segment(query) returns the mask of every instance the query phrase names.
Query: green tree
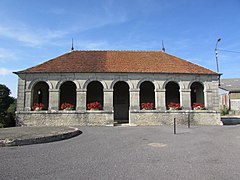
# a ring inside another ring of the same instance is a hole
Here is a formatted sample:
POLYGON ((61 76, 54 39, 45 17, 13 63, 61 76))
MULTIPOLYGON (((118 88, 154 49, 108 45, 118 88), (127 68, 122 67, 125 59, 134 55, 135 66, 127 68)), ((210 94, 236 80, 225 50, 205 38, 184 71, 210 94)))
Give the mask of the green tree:
POLYGON ((15 117, 16 103, 16 99, 10 96, 11 92, 9 88, 7 86, 0 84, 0 127, 6 127, 15 126, 15 117))

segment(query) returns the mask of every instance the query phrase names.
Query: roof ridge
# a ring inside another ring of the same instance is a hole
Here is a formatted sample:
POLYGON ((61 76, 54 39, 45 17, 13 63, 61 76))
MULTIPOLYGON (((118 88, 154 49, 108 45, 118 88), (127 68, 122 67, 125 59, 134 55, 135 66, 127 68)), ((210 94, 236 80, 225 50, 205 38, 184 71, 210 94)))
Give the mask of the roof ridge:
POLYGON ((82 52, 87 51, 85 52, 96 51, 101 51, 99 52, 104 51, 117 52, 115 51, 120 52, 124 52, 128 51, 133 52, 164 52, 161 50, 74 50, 67 53, 69 53, 79 51, 77 52, 82 52))

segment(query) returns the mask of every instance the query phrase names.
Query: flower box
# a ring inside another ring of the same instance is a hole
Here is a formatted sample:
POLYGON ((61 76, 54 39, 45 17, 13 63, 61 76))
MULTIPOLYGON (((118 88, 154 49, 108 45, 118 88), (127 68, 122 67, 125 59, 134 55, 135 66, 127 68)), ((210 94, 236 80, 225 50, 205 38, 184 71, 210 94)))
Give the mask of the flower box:
POLYGON ((63 104, 62 102, 61 109, 61 110, 68 111, 69 110, 73 110, 74 106, 72 104, 64 102, 63 104))
POLYGON ((151 103, 149 102, 147 103, 141 103, 141 109, 144 110, 154 110, 155 109, 154 104, 155 103, 151 103))
POLYGON ((87 109, 89 110, 93 110, 91 111, 96 110, 100 110, 102 108, 101 103, 96 101, 97 102, 94 102, 87 104, 87 109))
POLYGON ((34 105, 32 107, 33 111, 39 111, 43 109, 44 108, 44 104, 40 103, 34 103, 34 105))
POLYGON ((181 103, 177 103, 171 102, 168 104, 168 109, 171 110, 181 110, 182 108, 180 104, 181 103))

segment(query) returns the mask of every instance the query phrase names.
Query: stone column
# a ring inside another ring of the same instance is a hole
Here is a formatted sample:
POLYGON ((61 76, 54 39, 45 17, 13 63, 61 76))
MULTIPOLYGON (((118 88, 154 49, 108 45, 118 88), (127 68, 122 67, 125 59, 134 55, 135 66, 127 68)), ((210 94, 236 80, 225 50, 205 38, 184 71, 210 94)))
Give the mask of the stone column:
POLYGON ((31 111, 31 90, 27 90, 29 89, 25 90, 25 105, 24 110, 27 111, 31 111))
POLYGON ((76 110, 86 110, 86 101, 87 89, 78 89, 75 91, 77 91, 76 106, 76 110))
POLYGON ((59 95, 60 94, 59 89, 49 89, 49 110, 59 110, 59 98, 60 100, 59 95))
POLYGON ((113 89, 104 89, 104 101, 103 110, 105 110, 112 111, 113 109, 113 89))
POLYGON ((204 103, 205 107, 209 110, 213 110, 212 97, 212 91, 210 90, 204 90, 204 103))
POLYGON ((183 109, 187 110, 191 110, 191 89, 180 89, 180 103, 183 108, 183 109))
POLYGON ((130 110, 140 110, 140 103, 139 105, 140 101, 140 89, 132 89, 128 90, 130 91, 130 110))
POLYGON ((156 110, 166 110, 166 99, 165 94, 166 90, 164 89, 156 89, 155 92, 155 106, 156 110))

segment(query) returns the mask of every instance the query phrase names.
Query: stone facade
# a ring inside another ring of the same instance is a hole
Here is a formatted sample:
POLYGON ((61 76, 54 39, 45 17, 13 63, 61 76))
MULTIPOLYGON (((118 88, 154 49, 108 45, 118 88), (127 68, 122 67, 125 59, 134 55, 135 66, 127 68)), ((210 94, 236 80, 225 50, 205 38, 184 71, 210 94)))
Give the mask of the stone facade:
POLYGON ((40 126, 81 125, 114 125, 115 120, 114 117, 114 85, 118 82, 125 82, 129 87, 129 114, 128 123, 131 125, 152 125, 171 124, 174 117, 178 118, 180 123, 184 124, 189 117, 193 124, 220 124, 218 93, 218 77, 216 74, 210 75, 185 74, 151 73, 31 73, 25 74, 23 73, 17 75, 19 76, 18 87, 17 118, 18 125, 19 124, 30 126, 40 126), (103 110, 95 111, 90 111, 86 109, 87 95, 87 86, 94 81, 101 82, 103 89, 103 110), (63 83, 68 81, 73 82, 76 87, 76 106, 75 110, 67 112, 59 110, 60 102, 60 88, 63 83), (47 83, 49 96, 48 103, 48 109, 44 111, 32 111, 33 99, 33 92, 34 86, 39 82, 43 82, 47 83), (154 85, 155 109, 153 110, 140 110, 140 87, 142 83, 147 81, 150 82, 154 85), (167 110, 166 99, 166 86, 169 82, 173 82, 179 86, 180 103, 183 109, 179 111, 175 111, 167 110), (203 86, 204 105, 208 109, 200 112, 191 109, 191 86, 195 81, 203 86))

